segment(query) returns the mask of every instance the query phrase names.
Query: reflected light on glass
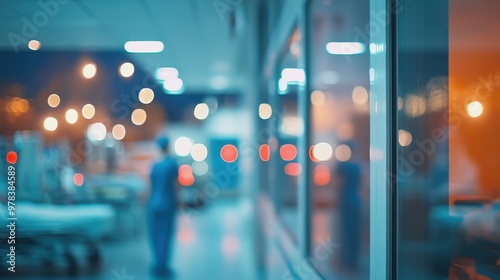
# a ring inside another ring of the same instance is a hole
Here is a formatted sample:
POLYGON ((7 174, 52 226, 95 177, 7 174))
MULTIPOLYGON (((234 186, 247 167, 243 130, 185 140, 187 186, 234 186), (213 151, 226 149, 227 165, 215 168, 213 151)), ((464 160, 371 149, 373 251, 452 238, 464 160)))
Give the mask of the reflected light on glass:
POLYGON ((286 92, 288 88, 288 84, 286 80, 282 78, 280 78, 278 82, 278 88, 280 93, 282 94, 286 93, 286 92))
POLYGON ((298 163, 289 163, 284 167, 284 171, 286 175, 293 176, 299 176, 302 170, 302 166, 298 163))
POLYGON ((138 126, 139 126, 145 123, 147 118, 147 114, 145 110, 141 109, 136 109, 132 112, 131 119, 132 123, 138 126))
POLYGON ((203 144, 202 144, 199 143, 192 146, 190 154, 194 161, 203 161, 207 158, 208 152, 207 147, 203 144))
POLYGON ((73 109, 70 109, 66 111, 65 116, 66 121, 70 124, 72 124, 76 123, 78 119, 78 115, 77 111, 73 109))
POLYGON ((311 101, 311 103, 315 106, 320 106, 324 105, 326 99, 325 96, 324 92, 323 92, 319 90, 316 90, 312 92, 310 97, 311 101))
POLYGON ((59 95, 55 94, 50 94, 47 100, 48 105, 53 108, 56 108, 60 103, 60 99, 59 95))
POLYGON ((238 157, 238 152, 237 148, 233 145, 227 144, 229 145, 226 145, 221 148, 220 155, 223 161, 230 163, 235 162, 238 157))
POLYGON ((335 150, 335 156, 337 160, 343 162, 347 161, 351 158, 352 152, 350 147, 345 144, 341 144, 343 145, 339 145, 335 150))
POLYGON ((284 117, 282 122, 281 129, 282 133, 293 136, 299 136, 303 134, 304 128, 304 124, 301 118, 300 117, 290 116, 286 116, 288 117, 284 117))
POLYGON ((211 79, 211 86, 213 89, 220 90, 226 89, 228 88, 230 83, 229 79, 225 76, 216 76, 211 79))
POLYGON ((398 110, 402 110, 404 105, 404 102, 402 97, 398 97, 397 100, 397 106, 398 110))
POLYGON ((337 130, 338 138, 342 140, 348 140, 353 138, 354 136, 355 129, 353 125, 349 122, 344 122, 340 124, 337 130))
POLYGON ((105 139, 107 132, 105 125, 101 123, 96 123, 89 126, 87 132, 87 137, 92 141, 101 141, 105 139))
POLYGON ((191 151, 191 149, 193 145, 193 141, 190 139, 186 137, 180 137, 175 141, 174 148, 175 152, 178 156, 182 156, 183 157, 189 155, 191 151))
POLYGON ((205 103, 200 103, 195 106, 194 113, 195 118, 200 119, 198 120, 203 120, 207 118, 209 114, 209 108, 207 104, 205 103))
POLYGON ((130 77, 134 74, 135 68, 133 64, 129 62, 125 62, 120 66, 119 71, 121 76, 126 78, 130 77))
POLYGON ((269 161, 270 157, 270 149, 269 145, 265 144, 264 144, 260 146, 259 151, 259 155, 262 161, 269 161))
POLYGON ((331 54, 334 55, 350 55, 361 54, 365 52, 365 46, 363 43, 357 42, 330 42, 326 44, 326 51, 331 54))
POLYGON ((80 173, 75 173, 73 177, 73 182, 76 186, 81 187, 84 183, 84 175, 80 173))
POLYGON ((324 71, 320 73, 318 78, 320 83, 324 84, 329 85, 337 84, 340 80, 339 76, 338 76, 337 72, 333 71, 324 71))
POLYGON ((170 79, 178 78, 179 74, 179 72, 176 68, 170 67, 161 67, 156 70, 156 77, 158 80, 162 80, 164 81, 170 79))
POLYGON ((196 161, 194 162, 193 162, 191 166, 192 166, 193 173, 198 176, 202 176, 207 174, 209 169, 208 164, 204 161, 196 161))
POLYGON ((360 105, 365 104, 368 100, 368 93, 366 89, 362 86, 356 86, 353 90, 352 95, 352 99, 354 103, 360 105))
POLYGON ((318 162, 319 160, 315 157, 313 152, 314 150, 315 145, 312 145, 309 149, 309 155, 310 159, 314 162, 318 162))
POLYGON ((405 147, 410 145, 412 141, 412 134, 405 130, 399 130, 398 133, 398 141, 401 146, 405 147))
POLYGON ((94 117, 95 113, 95 107, 91 104, 87 104, 82 107, 82 116, 86 119, 92 119, 94 117))
POLYGON ((58 126, 58 120, 52 117, 47 117, 44 121, 44 128, 48 131, 54 131, 56 130, 58 126))
POLYGON ((426 113, 426 99, 423 97, 415 95, 408 95, 406 99, 405 106, 405 112, 408 116, 412 117, 416 117, 421 116, 426 113))
POLYGON ((313 179, 314 183, 318 186, 323 186, 327 185, 330 181, 330 178, 331 176, 329 167, 325 165, 319 165, 314 168, 314 172, 313 179))
POLYGON ((291 161, 296 158, 297 154, 297 150, 295 146, 291 144, 285 144, 280 147, 280 151, 279 151, 281 158, 285 161, 291 161))
POLYGON ((269 119, 272 115, 272 108, 269 104, 265 103, 263 103, 259 105, 259 117, 264 120, 269 119))
POLYGON ((41 45, 41 43, 37 40, 30 40, 28 44, 28 48, 31 50, 35 51, 39 49, 40 49, 41 45))
POLYGON ((124 139, 125 135, 126 135, 126 131, 125 127, 121 124, 116 124, 112 129, 112 134, 113 138, 117 140, 121 140, 124 139))
POLYGON ((171 93, 178 93, 182 92, 183 84, 183 83, 182 79, 178 78, 174 78, 172 79, 168 79, 164 81, 163 85, 164 89, 171 93))
POLYGON ((97 69, 95 65, 96 64, 89 63, 84 66, 82 70, 82 73, 85 78, 90 79, 94 77, 96 73, 97 69))
POLYGON ((305 72, 303 69, 295 68, 286 68, 282 70, 281 77, 284 81, 285 82, 289 84, 304 84, 305 80, 305 72))
POLYGON ((319 161, 325 161, 330 160, 333 154, 333 150, 332 146, 328 143, 324 142, 320 142, 313 147, 312 153, 315 159, 319 161))
POLYGON ((476 101, 469 103, 467 107, 468 114, 473 118, 479 117, 483 112, 483 107, 481 103, 477 101, 476 101))
POLYGON ((152 89, 148 88, 142 88, 139 93, 138 96, 140 102, 144 104, 150 104, 154 99, 154 93, 152 89))
POLYGON ((164 47, 164 44, 160 41, 129 41, 125 43, 124 47, 127 52, 132 53, 157 53, 163 51, 164 47))

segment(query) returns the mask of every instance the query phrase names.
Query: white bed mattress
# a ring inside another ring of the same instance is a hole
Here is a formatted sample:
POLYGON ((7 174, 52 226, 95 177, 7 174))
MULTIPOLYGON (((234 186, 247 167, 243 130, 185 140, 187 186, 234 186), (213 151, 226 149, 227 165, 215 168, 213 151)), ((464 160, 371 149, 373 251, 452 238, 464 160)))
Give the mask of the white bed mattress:
MULTIPOLYGON (((115 213, 114 209, 108 205, 91 204, 75 205, 65 205, 41 204, 26 202, 19 202, 15 204, 16 230, 16 236, 35 236, 41 234, 55 235, 72 234, 80 235, 92 239, 98 239, 112 229, 115 213)), ((7 205, 0 203, 0 219, 8 224, 8 212, 7 205)), ((7 226, 2 226, 0 231, 4 232, 8 230, 7 226)))

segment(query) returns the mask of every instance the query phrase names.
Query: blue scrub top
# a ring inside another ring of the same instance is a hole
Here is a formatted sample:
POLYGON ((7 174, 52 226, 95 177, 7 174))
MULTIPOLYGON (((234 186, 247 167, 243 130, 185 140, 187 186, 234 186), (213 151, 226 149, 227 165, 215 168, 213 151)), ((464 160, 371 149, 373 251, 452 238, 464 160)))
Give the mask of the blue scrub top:
POLYGON ((149 203, 150 209, 155 212, 163 212, 176 210, 177 202, 175 191, 175 181, 177 180, 178 172, 178 168, 176 160, 174 158, 167 156, 160 161, 154 164, 150 175, 151 185, 151 191, 149 203))

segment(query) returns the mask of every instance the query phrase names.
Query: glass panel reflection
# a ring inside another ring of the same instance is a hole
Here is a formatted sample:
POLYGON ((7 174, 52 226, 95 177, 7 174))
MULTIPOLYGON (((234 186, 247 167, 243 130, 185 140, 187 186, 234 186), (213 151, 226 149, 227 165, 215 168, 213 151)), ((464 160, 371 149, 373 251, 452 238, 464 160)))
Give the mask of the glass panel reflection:
POLYGON ((358 36, 357 29, 363 30, 369 19, 368 4, 362 1, 319 1, 312 1, 310 8, 311 18, 311 76, 310 81, 312 91, 310 95, 311 112, 310 183, 312 210, 312 246, 311 250, 312 264, 327 279, 367 279, 369 275, 369 98, 369 41, 364 41, 362 36, 358 36), (326 244, 331 244, 332 249, 326 251, 326 256, 319 252, 326 244))

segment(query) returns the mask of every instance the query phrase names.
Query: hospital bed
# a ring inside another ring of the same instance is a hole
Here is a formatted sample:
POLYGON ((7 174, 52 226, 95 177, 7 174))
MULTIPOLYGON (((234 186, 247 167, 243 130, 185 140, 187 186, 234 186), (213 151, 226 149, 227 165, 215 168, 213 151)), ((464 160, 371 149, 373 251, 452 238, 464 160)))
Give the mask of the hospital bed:
POLYGON ((72 275, 76 274, 78 266, 74 255, 71 251, 72 245, 83 244, 88 248, 88 261, 94 267, 98 267, 100 260, 100 256, 97 244, 111 229, 115 213, 112 207, 105 205, 90 204, 72 205, 41 204, 28 202, 18 202, 15 206, 15 216, 9 216, 7 205, 0 203, 0 220, 4 221, 5 225, 0 226, 0 258, 3 266, 7 264, 6 256, 10 247, 7 243, 10 230, 6 225, 13 220, 7 220, 7 218, 15 217, 15 236, 16 260, 20 257, 33 258, 39 258, 44 263, 53 261, 61 258, 66 261, 68 273, 72 275))

